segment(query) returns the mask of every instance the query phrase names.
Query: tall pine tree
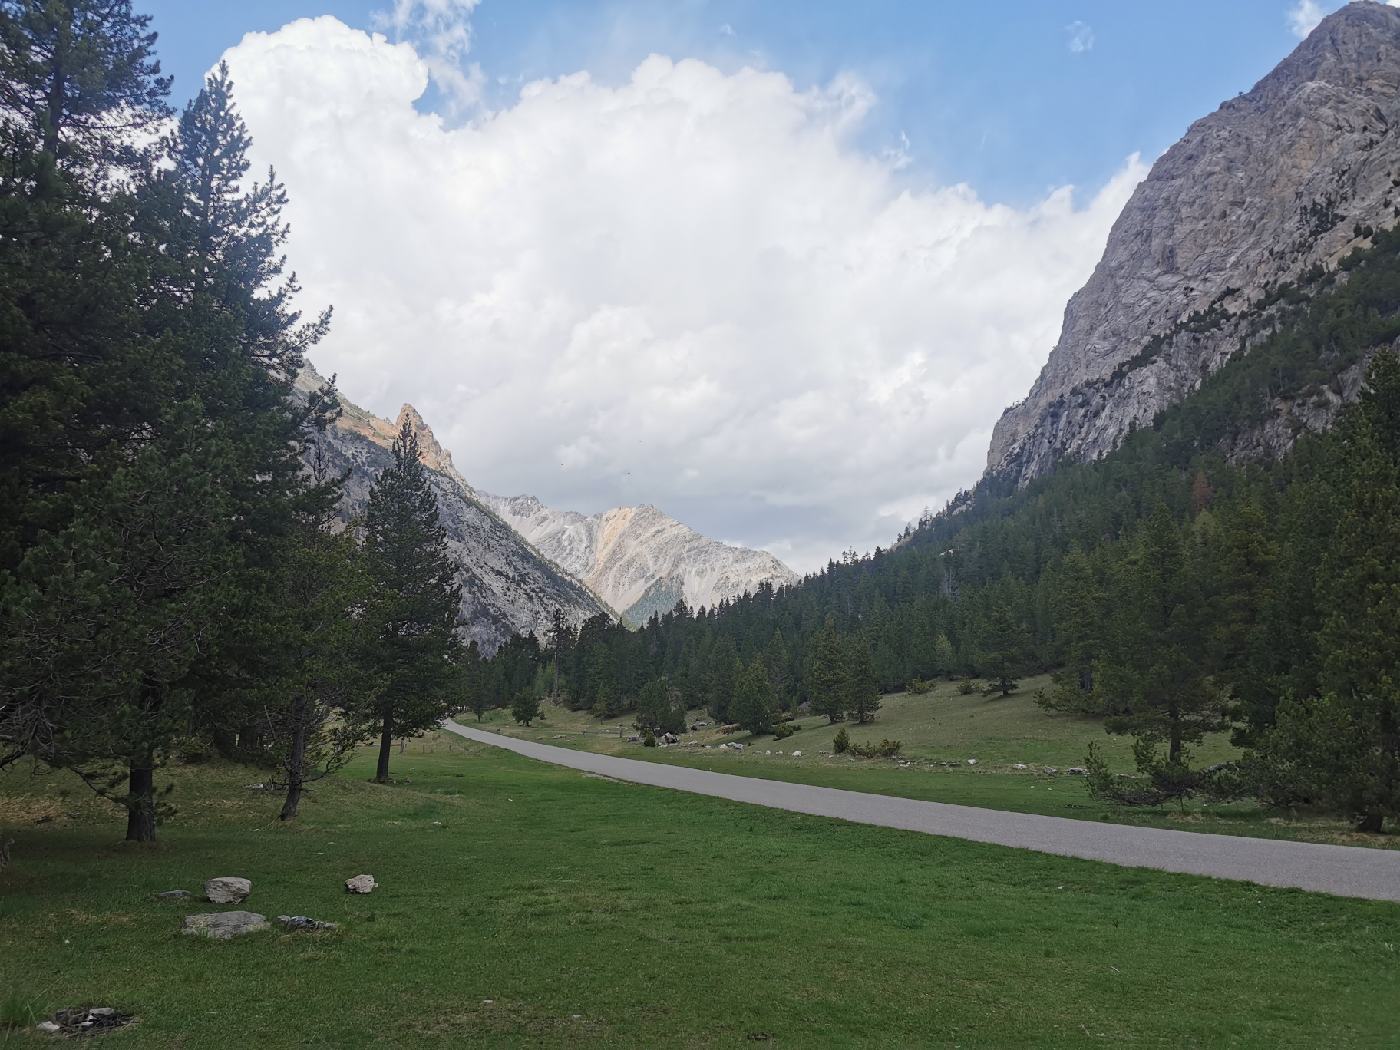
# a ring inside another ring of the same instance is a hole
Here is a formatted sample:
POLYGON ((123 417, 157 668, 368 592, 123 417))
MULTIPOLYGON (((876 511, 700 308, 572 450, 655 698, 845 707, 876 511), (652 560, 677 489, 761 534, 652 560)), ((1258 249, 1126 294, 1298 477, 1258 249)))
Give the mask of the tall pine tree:
POLYGON ((391 449, 393 462, 380 473, 371 490, 364 525, 364 548, 371 589, 365 613, 371 636, 363 660, 379 682, 369 706, 380 734, 376 781, 389 781, 390 750, 394 737, 418 735, 436 726, 449 712, 453 702, 455 631, 460 609, 460 588, 426 467, 422 462, 418 439, 409 420, 405 418, 391 449))

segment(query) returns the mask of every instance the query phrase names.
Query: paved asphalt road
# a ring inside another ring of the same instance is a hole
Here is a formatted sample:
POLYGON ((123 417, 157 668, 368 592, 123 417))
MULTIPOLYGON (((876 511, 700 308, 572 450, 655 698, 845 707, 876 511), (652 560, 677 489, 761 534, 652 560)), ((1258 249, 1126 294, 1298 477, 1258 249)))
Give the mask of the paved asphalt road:
POLYGON ((1096 822, 962 806, 711 772, 687 767, 608 756, 522 740, 446 722, 446 728, 469 739, 507 749, 530 758, 622 780, 803 813, 1111 863, 1119 866, 1148 868, 1354 897, 1400 902, 1400 851, 1206 834, 1096 822))

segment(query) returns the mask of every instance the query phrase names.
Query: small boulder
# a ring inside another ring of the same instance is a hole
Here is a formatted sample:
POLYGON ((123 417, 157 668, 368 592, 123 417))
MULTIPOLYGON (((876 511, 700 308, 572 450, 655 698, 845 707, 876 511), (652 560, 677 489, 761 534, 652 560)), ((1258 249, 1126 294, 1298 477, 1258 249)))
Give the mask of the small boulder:
POLYGON ((266 917, 260 914, 240 910, 217 913, 205 913, 186 916, 182 933, 224 940, 269 928, 266 917))
POLYGON ((1026 763, 1017 763, 1013 764, 1013 768, 1017 770, 1024 770, 1028 768, 1026 763))
POLYGON ((368 874, 361 874, 346 880, 345 888, 348 893, 359 894, 368 894, 377 888, 377 883, 373 876, 368 874))
POLYGON ((973 766, 977 765, 978 760, 975 758, 968 758, 965 763, 969 766, 973 766))
POLYGON ((54 1034, 61 1032, 62 1028, 57 1022, 46 1020, 38 1023, 35 1027, 40 1031, 45 1033, 54 1034))
POLYGON ((1070 775, 1086 775, 1088 771, 1086 767, 1070 767, 1065 771, 1070 775))
POLYGON ((328 931, 338 929, 338 924, 334 922, 318 920, 302 915, 282 915, 277 917, 278 924, 288 931, 328 931))
POLYGON ((205 898, 210 902, 220 904, 234 904, 244 902, 251 893, 252 884, 250 880, 239 877, 216 877, 207 880, 204 886, 205 898))
POLYGON ((800 757, 804 754, 801 750, 794 750, 791 755, 791 757, 800 757))
POLYGON ((156 894, 156 899, 165 901, 189 899, 193 896, 189 891, 181 889, 177 889, 160 892, 156 894))

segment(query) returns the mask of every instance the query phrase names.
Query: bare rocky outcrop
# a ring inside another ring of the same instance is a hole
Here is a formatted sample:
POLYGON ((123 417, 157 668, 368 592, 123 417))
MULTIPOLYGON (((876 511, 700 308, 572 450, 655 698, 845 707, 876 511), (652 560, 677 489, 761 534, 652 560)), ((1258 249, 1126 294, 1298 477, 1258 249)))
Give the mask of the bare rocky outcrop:
MULTIPOLYGON (((1026 400, 1006 410, 994 431, 987 469, 1023 483, 1051 470, 1061 459, 1088 460, 1112 450, 1125 434, 1196 390, 1202 379, 1248 345, 1260 315, 1288 284, 1306 292, 1308 272, 1330 265, 1400 217, 1400 9, 1362 0, 1333 13, 1287 58, 1252 89, 1196 123, 1157 161, 1114 225, 1102 258, 1090 279, 1067 305, 1060 339, 1026 400)), ((1256 436, 1265 447, 1286 446, 1297 429, 1327 425, 1318 413, 1334 413, 1340 402, 1280 407, 1280 422, 1256 436)))
POLYGON ((556 564, 583 582, 634 625, 644 623, 652 613, 669 611, 681 598, 693 608, 712 608, 724 599, 752 592, 765 582, 775 587, 795 582, 797 575, 772 554, 711 540, 652 506, 619 507, 594 515, 551 509, 532 496, 501 497, 479 492, 479 497, 556 564))

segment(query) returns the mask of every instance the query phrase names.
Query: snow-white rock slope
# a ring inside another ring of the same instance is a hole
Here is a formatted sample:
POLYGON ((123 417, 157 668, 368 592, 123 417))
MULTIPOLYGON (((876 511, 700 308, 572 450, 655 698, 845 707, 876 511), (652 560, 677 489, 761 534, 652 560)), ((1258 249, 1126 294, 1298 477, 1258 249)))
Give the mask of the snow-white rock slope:
POLYGON ((644 623, 653 612, 666 612, 682 597, 689 606, 712 608, 724 599, 755 591, 762 582, 777 587, 796 582, 798 576, 771 553, 722 543, 704 536, 652 506, 620 507, 592 515, 549 508, 532 496, 499 497, 477 491, 478 498, 565 571, 581 581, 632 624, 644 623))

